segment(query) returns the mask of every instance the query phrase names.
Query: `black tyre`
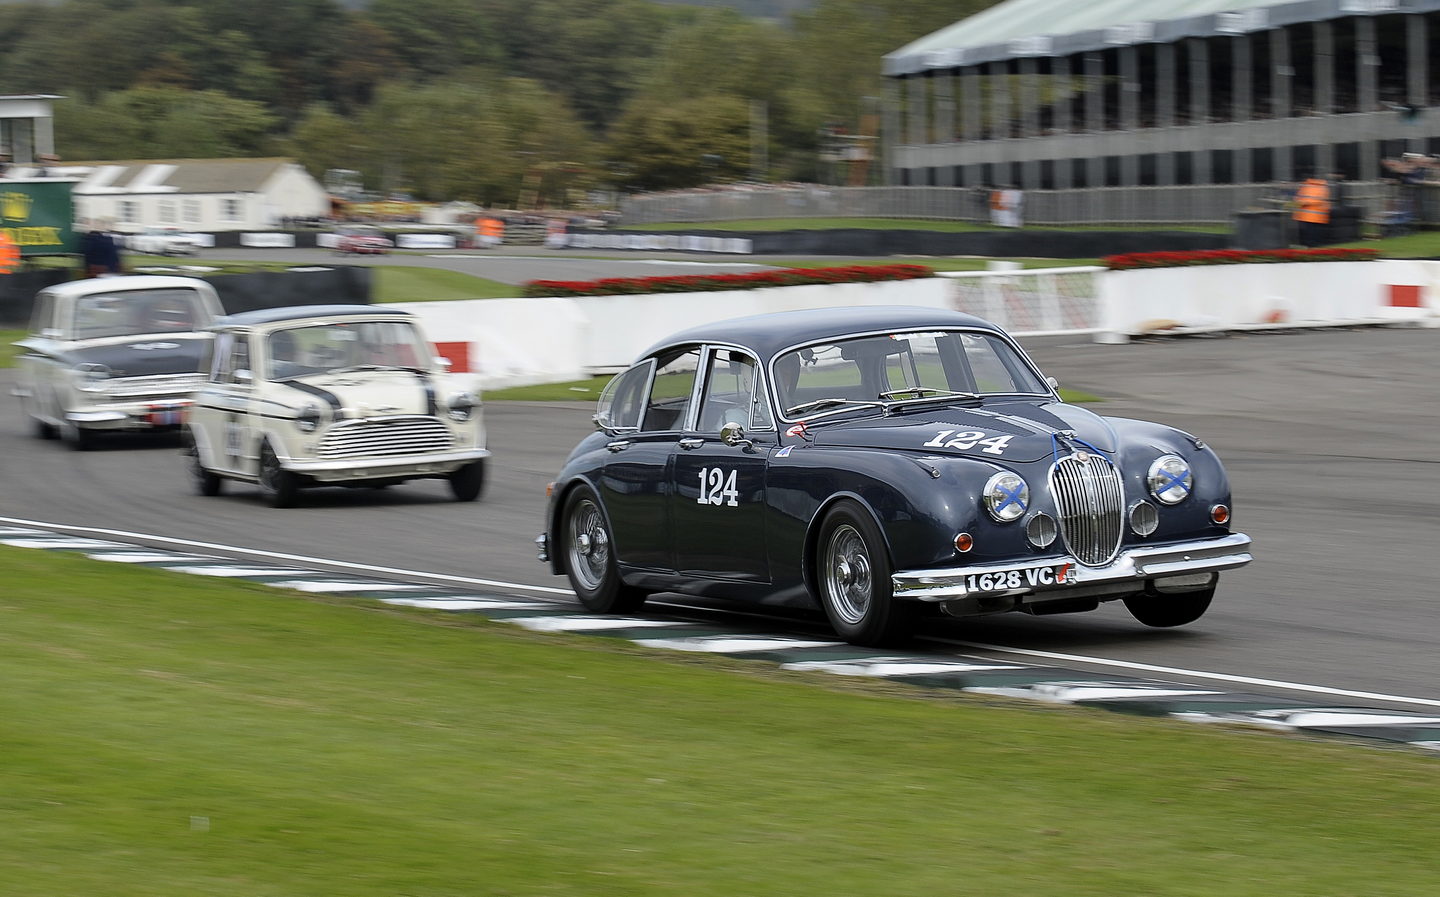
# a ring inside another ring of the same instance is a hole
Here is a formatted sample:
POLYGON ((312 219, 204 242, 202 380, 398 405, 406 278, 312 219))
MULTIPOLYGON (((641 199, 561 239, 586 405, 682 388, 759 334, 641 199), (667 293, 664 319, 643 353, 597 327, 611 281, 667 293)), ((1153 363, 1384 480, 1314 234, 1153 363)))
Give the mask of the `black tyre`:
POLYGON ((72 424, 65 432, 66 440, 69 446, 76 451, 90 451, 96 447, 98 440, 98 434, 94 431, 72 424))
POLYGON ((635 611, 642 606, 647 596, 645 592, 625 585, 619 577, 609 527, 594 492, 587 487, 579 487, 567 495, 562 508, 558 535, 563 566, 580 603, 588 610, 599 613, 623 613, 635 611))
POLYGON ((295 505, 299 490, 295 474, 283 468, 268 442, 262 444, 259 461, 258 482, 262 494, 269 505, 276 508, 287 508, 295 505))
POLYGON ((203 466, 198 448, 192 436, 187 433, 184 437, 185 445, 185 452, 188 458, 191 476, 197 493, 203 496, 212 497, 220 495, 223 488, 223 479, 218 475, 203 466))
POLYGON ((486 481, 486 462, 482 459, 461 467, 449 475, 449 484, 454 499, 459 502, 471 502, 480 497, 483 492, 486 481))
POLYGON ((1145 594, 1123 599, 1127 609, 1137 621, 1147 626, 1161 628, 1182 626, 1198 620, 1208 610, 1217 588, 1212 586, 1202 591, 1173 594, 1145 594))
POLYGON ((914 624, 915 606, 894 598, 891 579, 892 567, 882 535, 870 514, 854 502, 842 501, 834 506, 823 519, 818 537, 815 559, 815 581, 821 603, 832 626, 840 637, 853 644, 865 646, 885 646, 902 642, 910 635, 914 624))
POLYGON ((32 432, 35 437, 42 440, 53 440, 59 437, 59 431, 55 425, 46 422, 38 418, 32 418, 32 432))

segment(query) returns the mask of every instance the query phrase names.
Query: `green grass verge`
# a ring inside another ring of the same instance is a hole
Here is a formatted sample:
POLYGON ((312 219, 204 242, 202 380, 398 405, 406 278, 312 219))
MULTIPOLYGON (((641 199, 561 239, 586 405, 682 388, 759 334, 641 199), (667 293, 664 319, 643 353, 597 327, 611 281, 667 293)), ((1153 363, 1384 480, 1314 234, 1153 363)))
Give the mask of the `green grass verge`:
POLYGON ((0 329, 0 368, 7 368, 13 366, 15 358, 20 354, 21 350, 12 344, 15 341, 25 338, 27 331, 23 329, 0 329))
POLYGON ((654 652, 606 639, 538 635, 461 616, 334 601, 36 551, 0 548, 5 590, 0 602, 0 875, 8 893, 270 897, 438 897, 457 894, 650 895, 787 895, 1014 894, 1073 897, 1315 894, 1426 895, 1434 892, 1432 811, 1440 802, 1434 757, 1088 711, 919 692, 903 686, 783 673, 763 664, 654 652))
POLYGON ((522 287, 448 270, 396 265, 398 266, 376 266, 373 299, 377 302, 398 302, 506 298, 522 296, 522 287))
MULTIPOLYGON (((611 374, 583 380, 505 388, 484 392, 485 401, 595 401, 606 383, 611 379, 611 374)), ((1100 397, 1076 390, 1061 388, 1060 392, 1065 401, 1079 403, 1104 401, 1100 397)))

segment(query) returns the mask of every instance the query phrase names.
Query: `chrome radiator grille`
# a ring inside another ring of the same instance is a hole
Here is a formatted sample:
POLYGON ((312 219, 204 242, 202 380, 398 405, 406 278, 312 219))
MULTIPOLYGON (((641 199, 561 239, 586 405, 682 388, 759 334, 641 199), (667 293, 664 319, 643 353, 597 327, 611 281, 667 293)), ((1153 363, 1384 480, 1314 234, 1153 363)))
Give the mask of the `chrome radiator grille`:
POLYGON ((347 421, 336 424, 325 433, 317 453, 318 458, 335 459, 363 456, 395 456, 448 450, 454 446, 453 437, 444 424, 435 418, 422 416, 398 416, 347 421))
POLYGON ((187 397, 203 384, 204 376, 196 373, 157 375, 117 378, 101 381, 105 395, 114 398, 187 397))
POLYGON ((1109 461, 1099 455, 1082 453, 1064 458, 1056 463, 1050 472, 1050 486, 1057 505, 1061 534, 1069 550, 1080 563, 1091 566, 1100 566, 1110 562, 1118 550, 1122 532, 1124 495, 1119 473, 1109 461))

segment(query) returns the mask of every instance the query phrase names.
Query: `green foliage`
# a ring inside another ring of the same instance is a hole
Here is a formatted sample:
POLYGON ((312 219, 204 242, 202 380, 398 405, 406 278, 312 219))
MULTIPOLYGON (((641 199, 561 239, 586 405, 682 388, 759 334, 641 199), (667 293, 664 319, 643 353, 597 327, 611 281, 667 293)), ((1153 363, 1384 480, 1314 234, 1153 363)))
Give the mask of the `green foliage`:
POLYGON ((66 148, 68 157, 81 159, 162 158, 205 158, 268 155, 275 118, 259 103, 234 98, 215 91, 192 91, 166 87, 111 92, 92 104, 76 99, 56 105, 55 122, 57 144, 66 148))
POLYGON ((558 163, 609 174, 621 189, 680 187, 751 176, 803 178, 816 175, 816 132, 827 121, 872 132, 882 55, 990 4, 985 0, 720 0, 767 19, 748 18, 732 9, 660 4, 649 0, 381 0, 340 4, 330 0, 63 0, 0 5, 0 80, 10 92, 57 93, 58 146, 66 159, 252 155, 286 145, 318 176, 331 167, 363 170, 370 190, 408 189, 424 198, 513 203, 521 193, 560 195, 592 185, 582 177, 559 184, 543 173, 558 163), (469 95, 475 107, 456 109, 456 95, 469 95))

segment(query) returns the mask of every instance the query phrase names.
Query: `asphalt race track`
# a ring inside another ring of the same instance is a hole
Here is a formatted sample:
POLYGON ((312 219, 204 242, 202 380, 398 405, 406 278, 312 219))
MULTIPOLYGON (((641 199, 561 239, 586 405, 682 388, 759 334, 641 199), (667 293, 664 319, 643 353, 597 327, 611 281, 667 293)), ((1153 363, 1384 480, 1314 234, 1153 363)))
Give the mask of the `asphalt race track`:
MULTIPOLYGON (((972 646, 981 644, 1063 656, 1066 666, 1133 674, 1108 662, 1150 665, 1440 702, 1440 591, 1435 586, 1440 540, 1440 407, 1435 397, 1440 330, 1359 329, 1167 340, 1101 347, 1076 338, 1032 341, 1026 346, 1044 371, 1067 385, 1106 397, 1102 413, 1158 420, 1198 434, 1217 449, 1231 474, 1237 527, 1255 538, 1256 563, 1223 576, 1214 607, 1200 622, 1179 630, 1150 630, 1135 623, 1117 602, 1094 613, 1041 618, 1013 615, 937 623, 934 634, 972 646)), ((299 509, 270 510, 251 487, 232 483, 220 499, 197 496, 173 440, 148 437, 113 438, 86 454, 33 438, 10 391, 13 371, 0 373, 0 516, 217 543, 252 549, 559 589, 566 585, 534 560, 533 534, 539 529, 546 484, 590 422, 588 404, 490 402, 485 409, 494 459, 487 495, 477 504, 455 504, 442 481, 418 481, 383 491, 326 489, 305 492, 299 509)), ((1422 711, 1416 704, 1367 699, 1363 705, 1422 711)))

